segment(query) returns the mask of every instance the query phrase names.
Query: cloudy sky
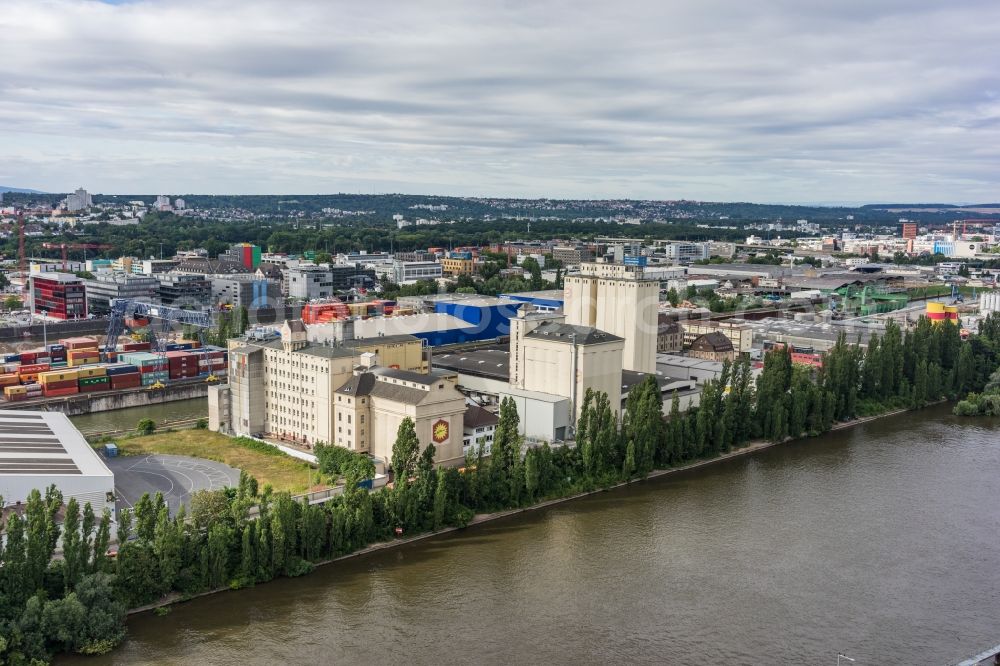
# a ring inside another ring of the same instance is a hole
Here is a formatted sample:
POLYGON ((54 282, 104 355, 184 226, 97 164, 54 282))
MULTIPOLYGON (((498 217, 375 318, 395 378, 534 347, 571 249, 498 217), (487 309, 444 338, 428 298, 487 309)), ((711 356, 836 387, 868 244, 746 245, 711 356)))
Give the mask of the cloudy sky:
POLYGON ((996 0, 692 0, 392 2, 229 0, 0 0, 0 184, 60 192, 81 186, 104 193, 293 193, 376 192, 512 196, 673 198, 796 202, 917 201, 1000 202, 1000 3, 996 0))

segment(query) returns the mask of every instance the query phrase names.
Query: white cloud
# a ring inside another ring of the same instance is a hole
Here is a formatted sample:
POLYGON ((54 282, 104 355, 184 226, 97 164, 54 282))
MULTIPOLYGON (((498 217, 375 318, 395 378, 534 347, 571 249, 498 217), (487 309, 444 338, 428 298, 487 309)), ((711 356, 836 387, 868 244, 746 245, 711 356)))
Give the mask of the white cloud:
POLYGON ((240 0, 153 0, 111 5, 90 0, 6 0, 0 13, 0 183, 63 191, 82 183, 95 192, 279 192, 382 191, 539 196, 687 198, 770 201, 899 200, 1000 200, 996 175, 1000 170, 1000 6, 993 0, 916 0, 615 2, 247 2, 240 0))

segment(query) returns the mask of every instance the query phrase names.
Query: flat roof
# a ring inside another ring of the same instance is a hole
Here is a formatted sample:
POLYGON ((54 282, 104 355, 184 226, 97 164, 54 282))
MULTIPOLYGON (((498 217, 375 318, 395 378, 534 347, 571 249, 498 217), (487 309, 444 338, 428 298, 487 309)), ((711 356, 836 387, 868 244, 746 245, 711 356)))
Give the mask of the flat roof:
POLYGON ((564 290, 560 289, 554 289, 550 290, 543 290, 507 293, 497 295, 502 298, 550 300, 555 301, 564 301, 564 290))
POLYGON ((58 412, 47 412, 20 410, 0 410, 0 476, 24 475, 53 476, 79 475, 113 477, 112 473, 65 414, 58 412))
POLYGON ((432 358, 432 365, 452 370, 461 373, 508 381, 510 376, 509 361, 509 351, 500 349, 485 349, 439 354, 434 354, 432 358))

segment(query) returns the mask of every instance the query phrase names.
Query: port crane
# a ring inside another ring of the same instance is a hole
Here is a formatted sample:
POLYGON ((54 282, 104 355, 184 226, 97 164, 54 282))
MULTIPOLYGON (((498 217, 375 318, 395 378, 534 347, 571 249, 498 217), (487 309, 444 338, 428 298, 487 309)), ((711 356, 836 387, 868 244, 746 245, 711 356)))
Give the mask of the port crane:
MULTIPOLYGON (((203 311, 187 310, 167 306, 155 305, 131 299, 111 299, 109 320, 104 347, 106 354, 115 351, 117 341, 120 336, 134 327, 135 322, 144 321, 148 322, 151 351, 164 357, 166 350, 166 339, 156 335, 151 319, 159 319, 162 323, 162 329, 164 333, 170 323, 196 327, 204 361, 208 361, 207 352, 204 345, 204 331, 212 326, 211 314, 203 311)), ((209 375, 205 380, 210 382, 219 381, 208 363, 209 375)))

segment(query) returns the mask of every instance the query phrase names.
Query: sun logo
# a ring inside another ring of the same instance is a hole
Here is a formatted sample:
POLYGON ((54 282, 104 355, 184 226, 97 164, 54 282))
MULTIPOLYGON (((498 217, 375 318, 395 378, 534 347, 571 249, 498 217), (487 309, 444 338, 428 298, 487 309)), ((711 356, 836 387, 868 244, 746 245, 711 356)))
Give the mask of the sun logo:
POLYGON ((432 438, 435 443, 441 443, 447 440, 449 436, 449 425, 447 421, 443 420, 439 420, 432 425, 432 438))

